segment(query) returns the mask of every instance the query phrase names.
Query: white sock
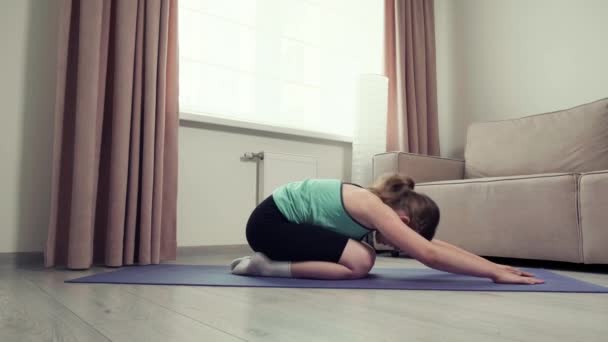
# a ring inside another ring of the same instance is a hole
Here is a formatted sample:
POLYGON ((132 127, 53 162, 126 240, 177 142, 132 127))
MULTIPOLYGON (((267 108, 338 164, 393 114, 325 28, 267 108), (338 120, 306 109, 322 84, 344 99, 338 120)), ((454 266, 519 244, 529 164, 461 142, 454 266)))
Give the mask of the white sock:
POLYGON ((241 260, 232 268, 232 273, 238 275, 258 276, 275 277, 282 277, 289 278, 291 277, 290 262, 278 262, 270 260, 263 253, 255 253, 253 256, 239 259, 241 260))
POLYGON ((230 265, 231 270, 233 270, 242 260, 249 259, 252 257, 250 256, 247 256, 239 258, 233 260, 230 265))

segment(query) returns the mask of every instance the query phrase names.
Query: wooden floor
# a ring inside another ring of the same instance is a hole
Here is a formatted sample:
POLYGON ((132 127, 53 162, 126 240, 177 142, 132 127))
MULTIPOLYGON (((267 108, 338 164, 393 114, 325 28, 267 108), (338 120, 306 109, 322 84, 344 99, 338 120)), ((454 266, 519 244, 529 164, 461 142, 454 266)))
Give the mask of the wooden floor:
MULTIPOLYGON (((102 268, 84 272, 48 270, 37 267, 20 267, 0 265, 0 341, 165 341, 389 341, 536 341, 608 341, 608 294, 496 293, 373 290, 293 289, 217 288, 204 287, 64 284, 63 280, 106 270, 102 268)), ((178 263, 225 264, 244 253, 242 249, 227 248, 201 252, 189 252, 179 258, 178 263)), ((608 287, 608 274, 570 271, 558 272, 608 287)), ((417 262, 407 259, 379 258, 377 266, 424 267, 417 262)))

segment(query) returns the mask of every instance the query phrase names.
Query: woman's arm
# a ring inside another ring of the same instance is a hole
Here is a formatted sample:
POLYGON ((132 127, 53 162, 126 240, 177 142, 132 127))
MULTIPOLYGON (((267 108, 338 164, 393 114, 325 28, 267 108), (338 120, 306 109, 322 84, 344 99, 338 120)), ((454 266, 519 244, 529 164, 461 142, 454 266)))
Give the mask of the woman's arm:
POLYGON ((374 196, 369 198, 366 204, 368 215, 367 220, 373 224, 375 228, 379 230, 382 235, 400 249, 429 267, 448 272, 488 278, 496 282, 501 282, 531 284, 543 282, 537 279, 529 277, 523 277, 507 272, 496 265, 482 258, 469 255, 431 243, 403 223, 394 210, 384 204, 381 200, 374 196))
POLYGON ((469 255, 473 257, 480 258, 482 258, 461 248, 457 246, 448 243, 437 239, 434 239, 430 242, 432 243, 439 246, 453 250, 457 252, 469 255))
MULTIPOLYGON (((459 253, 468 255, 474 258, 477 258, 490 261, 486 259, 469 252, 459 247, 438 239, 432 239, 431 243, 444 248, 452 250, 459 253)), ((522 271, 516 268, 510 266, 492 263, 498 267, 515 274, 524 276, 529 277, 533 277, 534 275, 530 273, 522 271)))

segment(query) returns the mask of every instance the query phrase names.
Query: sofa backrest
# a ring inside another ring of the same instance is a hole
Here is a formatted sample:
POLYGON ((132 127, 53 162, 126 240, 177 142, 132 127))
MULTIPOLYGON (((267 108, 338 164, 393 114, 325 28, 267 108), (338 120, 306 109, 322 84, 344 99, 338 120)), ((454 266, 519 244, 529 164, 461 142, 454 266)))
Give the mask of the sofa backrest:
POLYGON ((584 172, 608 169, 608 98, 565 110, 525 117, 519 119, 489 122, 474 123, 468 128, 465 152, 465 178, 471 178, 564 172, 584 172))

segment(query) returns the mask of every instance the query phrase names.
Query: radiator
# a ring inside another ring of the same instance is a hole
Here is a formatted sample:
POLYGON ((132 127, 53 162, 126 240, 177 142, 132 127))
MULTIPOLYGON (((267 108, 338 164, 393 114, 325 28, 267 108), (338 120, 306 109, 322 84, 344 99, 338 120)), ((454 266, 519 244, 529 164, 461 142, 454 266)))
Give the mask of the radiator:
POLYGON ((258 204, 273 193, 275 189, 284 184, 295 181, 299 181, 311 178, 318 178, 317 167, 317 158, 310 156, 268 152, 260 152, 258 153, 245 153, 241 159, 245 160, 257 162, 257 170, 256 203, 258 204))

